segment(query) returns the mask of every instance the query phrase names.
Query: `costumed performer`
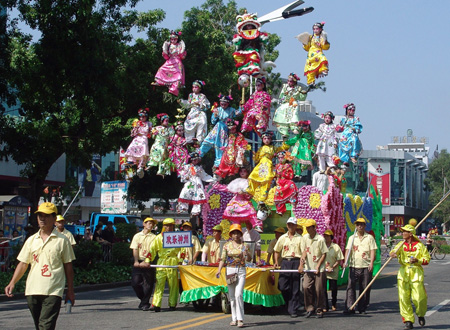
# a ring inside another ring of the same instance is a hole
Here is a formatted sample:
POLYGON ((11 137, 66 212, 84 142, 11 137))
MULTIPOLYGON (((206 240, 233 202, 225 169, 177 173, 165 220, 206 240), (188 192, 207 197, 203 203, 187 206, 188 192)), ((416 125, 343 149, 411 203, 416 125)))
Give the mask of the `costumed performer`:
POLYGON ((335 156, 338 141, 336 131, 336 126, 333 122, 335 116, 330 110, 323 115, 324 123, 320 124, 318 129, 315 131, 314 135, 315 139, 320 140, 317 144, 317 152, 319 167, 321 173, 325 173, 327 166, 331 168, 335 168, 335 164, 333 160, 333 156, 335 156))
POLYGON ((339 157, 343 164, 343 168, 348 167, 350 160, 354 163, 356 163, 358 158, 362 152, 362 144, 359 138, 359 135, 362 131, 363 127, 360 122, 359 117, 354 117, 356 108, 353 103, 350 103, 343 106, 346 112, 345 118, 342 118, 340 123, 337 127, 337 131, 342 133, 339 142, 339 157))
POLYGON ((244 115, 241 131, 243 133, 252 131, 254 129, 260 134, 266 131, 268 127, 270 115, 271 98, 266 89, 266 81, 265 77, 261 77, 256 79, 256 90, 249 98, 246 103, 242 106, 244 115))
POLYGON ((238 173, 240 167, 244 166, 245 159, 244 154, 248 147, 248 143, 243 134, 237 131, 238 121, 235 121, 229 118, 226 122, 229 131, 227 144, 224 149, 222 157, 218 169, 214 172, 219 178, 223 178, 234 175, 238 173))
POLYGON ((295 180, 300 180, 303 171, 308 170, 312 170, 313 166, 312 159, 316 151, 316 148, 314 136, 311 131, 310 120, 297 122, 297 125, 301 127, 301 129, 297 135, 290 139, 284 142, 288 146, 294 147, 292 149, 291 156, 293 156, 292 166, 294 171, 295 180))
POLYGON ((297 202, 297 194, 298 190, 295 184, 292 180, 294 176, 294 173, 292 167, 288 162, 288 160, 292 159, 288 152, 281 147, 277 152, 278 163, 275 167, 276 184, 274 196, 274 201, 276 208, 276 212, 281 215, 286 211, 286 203, 290 203, 294 206, 297 202))
POLYGON ((211 182, 215 181, 214 178, 206 173, 200 164, 201 158, 197 152, 190 153, 189 163, 183 166, 180 175, 181 182, 185 183, 179 196, 177 207, 177 212, 180 213, 187 212, 189 205, 193 205, 191 212, 193 216, 200 214, 202 204, 207 203, 204 187, 202 181, 211 182))
POLYGON ((228 119, 232 119, 241 113, 241 109, 237 110, 229 106, 233 97, 220 94, 219 97, 220 103, 220 107, 217 108, 213 107, 212 109, 211 124, 215 125, 202 143, 199 150, 202 157, 214 146, 215 152, 215 157, 214 166, 217 167, 219 166, 223 153, 223 147, 226 147, 228 138, 228 130, 226 122, 228 119))
POLYGON ((155 139, 150 151, 149 159, 147 163, 147 167, 157 166, 158 168, 157 175, 170 175, 171 166, 167 165, 168 156, 168 152, 167 148, 171 138, 174 134, 174 130, 172 126, 169 126, 169 116, 165 113, 161 113, 156 116, 162 125, 157 126, 152 129, 151 134, 155 139))
MULTIPOLYGON (((169 289, 169 309, 175 311, 178 300, 179 289, 178 284, 178 272, 176 268, 157 268, 156 273, 156 284, 152 304, 156 313, 161 311, 162 298, 164 291, 166 279, 168 281, 169 289)), ((144 260, 148 263, 158 257, 157 265, 173 266, 177 265, 182 261, 177 257, 181 249, 179 248, 163 248, 163 232, 173 232, 175 229, 175 220, 172 218, 166 218, 163 222, 163 228, 162 230, 151 243, 149 257, 144 260)))
POLYGON ((184 123, 186 143, 190 144, 196 141, 200 143, 203 141, 207 134, 207 117, 205 111, 209 109, 210 103, 206 96, 201 92, 205 85, 205 81, 195 80, 192 85, 192 91, 194 92, 189 94, 188 100, 183 100, 179 101, 184 105, 190 108, 189 112, 184 123))
POLYGON ((166 61, 158 70, 155 76, 155 81, 151 84, 161 86, 165 86, 169 87, 169 93, 178 96, 179 88, 184 86, 185 82, 185 76, 184 67, 182 61, 186 56, 185 45, 184 41, 180 40, 181 35, 181 31, 171 31, 170 36, 170 41, 165 41, 162 48, 163 50, 162 55, 166 61))
POLYGON ((178 175, 180 175, 181 168, 188 163, 189 156, 189 152, 186 146, 186 140, 184 136, 184 127, 182 122, 177 122, 175 129, 175 134, 170 140, 168 147, 169 157, 172 163, 175 165, 172 169, 177 172, 178 175))
POLYGON ((255 200, 261 203, 265 201, 273 179, 274 177, 274 173, 272 160, 275 153, 275 149, 272 143, 272 138, 273 134, 270 130, 266 132, 262 133, 262 142, 263 144, 254 155, 254 163, 257 164, 252 171, 249 177, 249 185, 247 192, 252 195, 255 200))
POLYGON ((227 187, 228 191, 235 194, 232 199, 228 203, 223 214, 223 218, 235 223, 239 223, 241 224, 250 221, 255 230, 262 231, 262 221, 258 220, 256 210, 255 210, 251 201, 252 196, 246 192, 248 185, 249 170, 245 167, 241 167, 239 170, 239 177, 230 182, 227 187))
POLYGON ((152 124, 148 120, 149 113, 149 109, 145 108, 138 111, 139 119, 133 122, 133 127, 131 133, 133 139, 126 151, 125 156, 128 162, 133 163, 137 166, 138 170, 138 175, 142 178, 144 173, 143 170, 144 166, 148 159, 149 155, 148 138, 151 134, 152 124))
POLYGON ((297 86, 297 82, 301 79, 294 73, 291 73, 288 77, 287 84, 284 84, 280 93, 279 100, 280 105, 276 110, 273 119, 273 123, 274 125, 283 137, 285 140, 289 135, 289 130, 293 130, 294 134, 298 134, 298 129, 297 124, 300 119, 300 103, 306 100, 307 94, 307 87, 304 85, 297 86))
POLYGON ((398 243, 390 253, 391 256, 398 259, 400 266, 397 277, 397 282, 399 301, 400 313, 406 329, 412 329, 415 319, 413 309, 411 302, 415 305, 416 309, 415 311, 418 317, 418 321, 421 326, 425 326, 425 315, 427 311, 427 294, 424 285, 424 274, 423 265, 428 265, 430 261, 430 256, 425 245, 421 243, 416 234, 415 227, 409 224, 401 228, 402 235, 404 241, 398 243))
POLYGON ((303 48, 308 52, 308 56, 306 62, 304 70, 304 74, 307 78, 307 83, 309 86, 314 85, 316 79, 328 75, 328 61, 322 51, 330 49, 330 44, 327 38, 327 33, 323 29, 325 23, 323 22, 321 23, 315 23, 312 28, 313 28, 313 35, 308 35, 308 37, 304 39, 300 40, 302 38, 300 36, 296 37, 303 43, 303 48))

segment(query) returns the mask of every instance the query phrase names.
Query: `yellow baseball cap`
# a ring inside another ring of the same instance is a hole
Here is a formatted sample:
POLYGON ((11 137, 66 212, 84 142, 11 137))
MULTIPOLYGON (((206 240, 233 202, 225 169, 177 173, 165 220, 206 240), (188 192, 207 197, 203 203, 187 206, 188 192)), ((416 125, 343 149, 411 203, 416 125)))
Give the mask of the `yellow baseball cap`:
POLYGON ((307 220, 304 225, 306 227, 316 226, 316 221, 313 219, 307 219, 307 220))
POLYGON ((274 232, 276 232, 284 234, 286 232, 284 228, 283 227, 279 227, 275 229, 274 232))
POLYGON ((217 231, 218 231, 222 232, 223 230, 223 229, 221 225, 217 225, 213 227, 212 230, 217 231))
POLYGON ((242 232, 240 233, 244 233, 242 231, 241 225, 239 224, 232 224, 230 227, 229 233, 232 234, 230 233, 236 230, 242 232))
POLYGON ((405 232, 409 232, 414 235, 416 234, 416 230, 415 230, 414 226, 413 226, 409 224, 405 225, 405 226, 400 228, 400 231, 405 232))
POLYGON ((143 223, 149 222, 150 221, 154 223, 155 224, 157 224, 157 220, 153 218, 149 217, 148 217, 144 219, 143 223))
POLYGON ((188 227, 192 228, 192 224, 188 221, 185 222, 181 224, 183 225, 181 225, 182 227, 185 226, 190 226, 188 227))
POLYGON ((357 224, 355 223, 362 223, 366 224, 366 220, 363 218, 359 218, 353 223, 357 224))
POLYGON ((165 218, 163 221, 163 225, 173 225, 171 224, 175 225, 175 220, 172 218, 165 218))
POLYGON ((64 221, 65 220, 63 216, 61 215, 57 215, 56 220, 57 221, 64 221))
POLYGON ((325 231, 323 235, 327 235, 334 236, 333 231, 329 229, 325 230, 325 231))
POLYGON ((38 210, 34 213, 41 213, 50 214, 54 213, 56 214, 58 213, 57 208, 54 204, 49 202, 46 202, 39 205, 38 210))

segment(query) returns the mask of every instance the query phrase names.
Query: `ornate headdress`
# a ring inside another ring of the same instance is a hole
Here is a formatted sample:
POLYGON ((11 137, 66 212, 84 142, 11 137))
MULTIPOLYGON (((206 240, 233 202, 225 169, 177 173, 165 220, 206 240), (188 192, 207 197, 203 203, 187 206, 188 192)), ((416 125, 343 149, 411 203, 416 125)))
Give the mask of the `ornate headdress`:
POLYGON ((238 126, 239 122, 237 121, 232 120, 234 119, 228 118, 225 123, 226 123, 227 127, 238 126))
POLYGON ((149 115, 149 108, 142 108, 138 110, 138 114, 141 118, 141 116, 145 116, 148 117, 149 115))
POLYGON ((273 138, 273 134, 274 135, 272 131, 266 131, 261 134, 261 138, 263 138, 265 136, 270 136, 268 137, 273 138))
POLYGON ((288 77, 290 77, 296 81, 296 82, 300 80, 300 76, 299 78, 295 73, 290 73, 288 77))
POLYGON ((326 113, 322 115, 322 118, 325 118, 327 115, 331 117, 331 118, 333 121, 335 117, 333 113, 334 112, 328 111, 326 113))
POLYGON ((157 118, 161 121, 159 122, 163 122, 165 119, 169 119, 169 115, 165 113, 159 113, 161 114, 157 114, 157 118))
POLYGON ((177 129, 182 128, 184 129, 184 125, 182 121, 177 121, 175 125, 175 130, 179 130, 177 129))
POLYGON ((173 29, 170 33, 170 38, 175 37, 177 37, 179 39, 181 36, 182 32, 180 31, 173 31, 173 29))
POLYGON ((231 95, 227 95, 219 94, 218 97, 219 97, 219 101, 222 102, 222 101, 230 103, 233 99, 231 95))
POLYGON ((297 126, 310 126, 311 122, 310 120, 306 120, 304 121, 299 121, 297 124, 297 126))
POLYGON ((195 80, 192 84, 193 86, 197 86, 201 88, 202 90, 205 85, 205 82, 200 80, 195 80))
POLYGON ((315 27, 319 27, 320 29, 324 29, 323 28, 325 24, 325 22, 320 22, 320 23, 318 22, 314 24, 313 27, 313 28, 315 27))
POLYGON ((349 104, 345 104, 343 107, 346 111, 346 115, 348 111, 352 109, 355 110, 356 110, 356 108, 354 104, 352 103, 347 103, 349 104))
POLYGON ((266 78, 264 77, 259 77, 256 79, 256 83, 260 82, 264 84, 265 86, 266 84, 266 78))
POLYGON ((189 162, 190 162, 196 159, 201 159, 201 158, 198 152, 193 152, 189 154, 189 162))

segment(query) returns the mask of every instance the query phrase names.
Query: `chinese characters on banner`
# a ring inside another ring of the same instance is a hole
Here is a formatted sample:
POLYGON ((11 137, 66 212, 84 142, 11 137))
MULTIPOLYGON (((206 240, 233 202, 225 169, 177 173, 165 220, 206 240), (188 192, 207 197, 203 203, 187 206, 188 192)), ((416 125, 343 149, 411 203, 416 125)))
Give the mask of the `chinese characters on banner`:
POLYGON ((385 206, 390 206, 391 203, 390 198, 390 162, 368 162, 369 181, 378 191, 380 193, 382 205, 385 206))
POLYGON ((164 232, 163 235, 163 248, 173 248, 192 247, 192 232, 188 231, 181 231, 177 232, 164 232))

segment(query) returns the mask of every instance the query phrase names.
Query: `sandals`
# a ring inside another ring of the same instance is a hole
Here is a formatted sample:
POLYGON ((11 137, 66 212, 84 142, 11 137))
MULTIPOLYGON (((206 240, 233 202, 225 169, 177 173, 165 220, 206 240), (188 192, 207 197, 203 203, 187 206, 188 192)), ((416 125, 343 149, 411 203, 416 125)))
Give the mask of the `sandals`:
POLYGON ((243 321, 238 320, 237 323, 237 327, 239 328, 243 328, 244 326, 244 325, 243 321))
POLYGON ((237 322, 235 321, 231 321, 230 324, 230 326, 236 326, 237 324, 237 322))

